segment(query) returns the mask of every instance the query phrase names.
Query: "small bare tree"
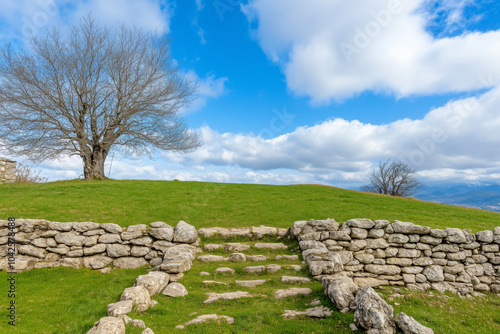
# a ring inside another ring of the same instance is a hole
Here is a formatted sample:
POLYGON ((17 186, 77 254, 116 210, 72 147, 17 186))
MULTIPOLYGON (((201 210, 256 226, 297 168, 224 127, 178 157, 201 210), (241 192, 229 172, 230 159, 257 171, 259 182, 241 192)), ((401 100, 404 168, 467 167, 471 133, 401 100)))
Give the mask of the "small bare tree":
POLYGON ((165 36, 144 32, 137 28, 122 27, 113 29, 97 24, 90 16, 84 19, 66 35, 55 29, 45 36, 31 38, 28 50, 17 50, 9 45, 0 52, 0 142, 11 155, 24 155, 36 162, 72 155, 80 156, 83 161, 85 179, 105 179, 104 163, 111 149, 127 154, 150 155, 157 149, 187 153, 201 145, 198 135, 189 129, 184 119, 179 116, 179 109, 191 100, 196 87, 181 75, 171 55, 169 39, 165 36))
POLYGON ((360 187, 362 191, 372 192, 394 196, 403 197, 410 196, 414 194, 422 187, 422 183, 416 179, 414 170, 409 165, 402 162, 392 162, 388 160, 384 162, 379 162, 379 167, 373 171, 370 177, 370 184, 360 187))

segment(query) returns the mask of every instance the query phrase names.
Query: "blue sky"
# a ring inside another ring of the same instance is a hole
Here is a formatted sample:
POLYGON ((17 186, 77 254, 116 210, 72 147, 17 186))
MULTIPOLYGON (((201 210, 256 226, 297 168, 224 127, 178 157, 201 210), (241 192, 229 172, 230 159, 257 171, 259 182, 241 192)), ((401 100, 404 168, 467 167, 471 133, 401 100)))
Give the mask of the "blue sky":
MULTIPOLYGON (((317 183, 348 187, 356 187, 365 183, 372 168, 384 159, 403 160, 412 165, 424 182, 500 182, 500 2, 492 0, 374 0, 366 1, 230 0, 129 0, 25 1, 5 0, 0 3, 0 40, 23 44, 23 34, 29 26, 39 35, 55 24, 65 27, 89 12, 109 25, 134 24, 146 30, 156 30, 171 36, 173 54, 186 76, 199 82, 198 99, 183 112, 191 127, 202 135, 205 145, 192 154, 158 153, 154 161, 144 157, 114 157, 110 171, 113 178, 162 179, 288 184, 293 183, 317 183)), ((74 178, 82 174, 80 161, 76 157, 41 163, 35 167, 52 180, 74 178)), ((23 162, 25 157, 10 157, 23 162)))

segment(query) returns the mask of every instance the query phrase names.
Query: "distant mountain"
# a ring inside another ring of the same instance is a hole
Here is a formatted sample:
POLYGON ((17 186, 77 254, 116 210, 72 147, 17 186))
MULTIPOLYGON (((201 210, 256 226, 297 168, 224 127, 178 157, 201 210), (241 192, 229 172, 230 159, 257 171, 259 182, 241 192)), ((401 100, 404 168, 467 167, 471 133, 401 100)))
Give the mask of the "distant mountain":
POLYGON ((427 185, 415 196, 416 198, 427 201, 460 206, 471 207, 500 212, 500 184, 472 183, 468 184, 449 184, 427 185))

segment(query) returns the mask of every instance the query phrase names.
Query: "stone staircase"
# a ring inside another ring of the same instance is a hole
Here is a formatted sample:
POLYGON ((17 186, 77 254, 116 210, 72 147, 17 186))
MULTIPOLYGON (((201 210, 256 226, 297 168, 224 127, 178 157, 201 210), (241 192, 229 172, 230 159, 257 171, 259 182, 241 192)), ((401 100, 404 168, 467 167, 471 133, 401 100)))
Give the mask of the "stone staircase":
MULTIPOLYGON (((204 271, 199 271, 199 277, 198 284, 208 289, 204 305, 243 298, 255 298, 255 301, 273 299, 277 300, 299 296, 310 296, 313 289, 302 285, 321 284, 311 279, 304 263, 301 258, 300 251, 295 245, 290 246, 282 239, 287 230, 268 227, 252 228, 234 228, 230 229, 218 228, 200 229, 198 234, 202 237, 200 247, 203 251, 197 254, 191 270, 194 274, 199 266, 203 266, 204 271), (269 287, 275 286, 278 280, 281 284, 281 288, 272 289, 273 293, 269 295, 269 287), (267 294, 261 293, 262 287, 266 287, 267 294), (283 288, 284 283, 287 287, 283 288)), ((299 316, 307 316, 311 318, 321 318, 331 315, 331 310, 327 307, 322 306, 320 301, 311 297, 308 305, 311 307, 303 311, 283 309, 282 318, 289 319, 299 316)), ((199 323, 207 320, 226 321, 231 324, 236 320, 226 315, 202 314, 184 324, 176 326, 180 329, 187 325, 199 323)))

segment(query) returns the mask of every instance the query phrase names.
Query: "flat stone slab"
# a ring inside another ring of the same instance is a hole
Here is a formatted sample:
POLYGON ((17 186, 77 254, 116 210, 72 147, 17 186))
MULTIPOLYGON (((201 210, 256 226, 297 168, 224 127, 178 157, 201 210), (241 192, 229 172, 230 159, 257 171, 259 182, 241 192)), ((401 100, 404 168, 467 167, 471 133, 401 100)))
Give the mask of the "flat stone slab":
POLYGON ((282 317, 286 319, 293 319, 298 316, 302 315, 306 315, 313 318, 324 318, 331 315, 333 313, 332 312, 329 308, 321 306, 318 306, 318 307, 306 309, 305 311, 287 310, 283 313, 282 317))
POLYGON ((293 288, 283 289, 277 290, 274 295, 276 299, 281 299, 289 297, 294 297, 298 295, 308 295, 312 293, 312 290, 309 288, 303 288, 291 287, 293 288))
POLYGON ((254 244, 254 247, 260 249, 269 249, 274 250, 283 249, 287 249, 288 247, 282 243, 258 243, 254 244))
POLYGON ((175 328, 182 329, 186 326, 194 324, 199 324, 204 323, 208 321, 215 321, 220 324, 221 320, 223 320, 229 324, 233 324, 234 322, 234 318, 227 316, 223 315, 212 314, 208 314, 204 315, 201 315, 194 319, 189 321, 183 325, 179 325, 175 328))
POLYGON ((216 281, 210 280, 205 280, 207 281, 203 281, 203 283, 205 286, 216 285, 226 285, 227 287, 227 283, 223 282, 216 281))
POLYGON ((271 264, 266 266, 266 270, 270 273, 274 273, 280 270, 281 270, 281 266, 276 264, 271 264))
POLYGON ((261 261, 265 261, 269 258, 263 255, 247 255, 246 258, 249 261, 256 262, 261 261))
POLYGON ((228 261, 228 258, 226 257, 215 255, 202 255, 197 257, 197 260, 200 262, 208 263, 213 262, 221 262, 228 261))
POLYGON ((266 267, 262 265, 260 266, 250 266, 243 268, 243 271, 250 273, 255 273, 264 272, 266 269, 266 267))
POLYGON ((253 295, 248 292, 244 291, 238 291, 234 292, 220 293, 215 293, 211 292, 206 294, 210 297, 208 299, 204 301, 205 304, 209 304, 221 300, 230 300, 242 298, 249 298, 259 296, 268 297, 265 295, 253 295))
POLYGON ((224 249, 229 252, 238 252, 245 251, 250 249, 250 245, 241 243, 227 243, 226 245, 225 243, 224 249))
POLYGON ((310 282, 310 279, 306 277, 288 276, 282 276, 281 279, 282 282, 285 283, 299 284, 308 283, 310 282))
POLYGON ((299 259, 298 255, 278 255, 274 258, 277 260, 289 260, 298 261, 299 259))
POLYGON ((216 274, 229 273, 234 274, 235 272, 232 268, 224 267, 220 267, 222 268, 217 268, 215 271, 216 274))
POLYGON ((255 287, 259 285, 263 284, 268 280, 263 279, 261 280, 236 280, 235 283, 243 287, 255 287))
POLYGON ((225 248, 223 244, 205 244, 204 246, 204 250, 208 251, 212 251, 225 248))

